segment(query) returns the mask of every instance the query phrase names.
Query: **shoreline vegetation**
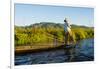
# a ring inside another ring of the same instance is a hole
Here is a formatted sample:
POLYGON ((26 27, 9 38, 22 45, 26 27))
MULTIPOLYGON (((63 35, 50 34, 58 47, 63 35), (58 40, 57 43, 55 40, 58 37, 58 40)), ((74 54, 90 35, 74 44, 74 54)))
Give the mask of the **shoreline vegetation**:
MULTIPOLYGON (((64 44, 64 36, 65 38, 64 29, 64 24, 59 23, 45 22, 39 22, 41 23, 37 23, 27 26, 15 26, 15 31, 14 35, 15 39, 14 38, 15 42, 15 53, 18 52, 20 52, 26 50, 28 51, 28 49, 33 50, 49 49, 56 48, 64 44)), ((80 40, 90 38, 94 38, 94 27, 81 26, 75 25, 71 25, 72 29, 71 27, 73 34, 73 36, 76 42, 80 40)), ((70 43, 70 38, 68 38, 68 39, 70 43)))

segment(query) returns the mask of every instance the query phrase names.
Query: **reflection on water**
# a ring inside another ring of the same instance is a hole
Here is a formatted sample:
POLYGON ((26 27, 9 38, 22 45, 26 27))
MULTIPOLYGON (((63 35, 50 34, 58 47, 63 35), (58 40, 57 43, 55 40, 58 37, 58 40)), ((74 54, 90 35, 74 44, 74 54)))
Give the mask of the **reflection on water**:
POLYGON ((31 53, 25 54, 15 55, 15 65, 25 65, 29 64, 27 65, 34 64, 40 64, 55 63, 70 62, 86 61, 93 61, 94 59, 94 39, 85 39, 79 42, 78 43, 75 48, 65 49, 59 49, 50 51, 46 51, 37 53, 31 53))

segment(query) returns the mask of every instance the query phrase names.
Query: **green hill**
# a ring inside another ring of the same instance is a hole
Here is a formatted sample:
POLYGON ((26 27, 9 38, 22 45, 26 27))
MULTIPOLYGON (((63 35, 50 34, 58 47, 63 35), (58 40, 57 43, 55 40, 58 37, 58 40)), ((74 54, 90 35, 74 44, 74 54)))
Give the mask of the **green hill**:
MULTIPOLYGON (((21 45, 33 44, 38 43, 44 43, 53 42, 54 39, 51 38, 56 38, 60 40, 58 41, 64 42, 64 36, 65 38, 64 31, 64 24, 59 23, 47 22, 39 22, 41 23, 37 23, 27 26, 15 26, 15 44, 16 46, 21 45)), ((93 27, 81 26, 75 25, 71 25, 72 29, 73 35, 76 41, 87 38, 93 38, 94 36, 94 28, 93 27)))

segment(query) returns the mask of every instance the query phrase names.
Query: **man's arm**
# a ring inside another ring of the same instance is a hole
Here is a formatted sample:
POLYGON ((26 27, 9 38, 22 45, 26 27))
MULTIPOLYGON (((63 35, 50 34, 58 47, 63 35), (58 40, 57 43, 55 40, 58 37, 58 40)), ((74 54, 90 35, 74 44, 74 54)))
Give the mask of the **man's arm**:
POLYGON ((69 23, 68 22, 68 27, 71 28, 71 24, 69 23))

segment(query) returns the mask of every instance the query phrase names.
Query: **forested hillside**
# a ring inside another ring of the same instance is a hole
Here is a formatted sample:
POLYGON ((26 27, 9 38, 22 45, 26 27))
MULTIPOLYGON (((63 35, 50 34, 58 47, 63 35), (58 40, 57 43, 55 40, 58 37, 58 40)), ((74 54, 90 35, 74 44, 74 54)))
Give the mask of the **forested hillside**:
MULTIPOLYGON (((47 22, 39 22, 41 23, 37 23, 27 26, 15 26, 15 34, 14 32, 15 40, 15 46, 22 45, 26 45, 30 44, 28 45, 32 44, 31 45, 35 43, 44 43, 53 42, 54 39, 52 38, 57 38, 59 41, 64 42, 64 35, 65 37, 64 32, 64 24, 59 23, 47 22)), ((72 29, 73 35, 76 41, 86 38, 93 38, 94 36, 94 28, 93 27, 79 26, 75 25, 71 25, 72 27, 72 29)))

